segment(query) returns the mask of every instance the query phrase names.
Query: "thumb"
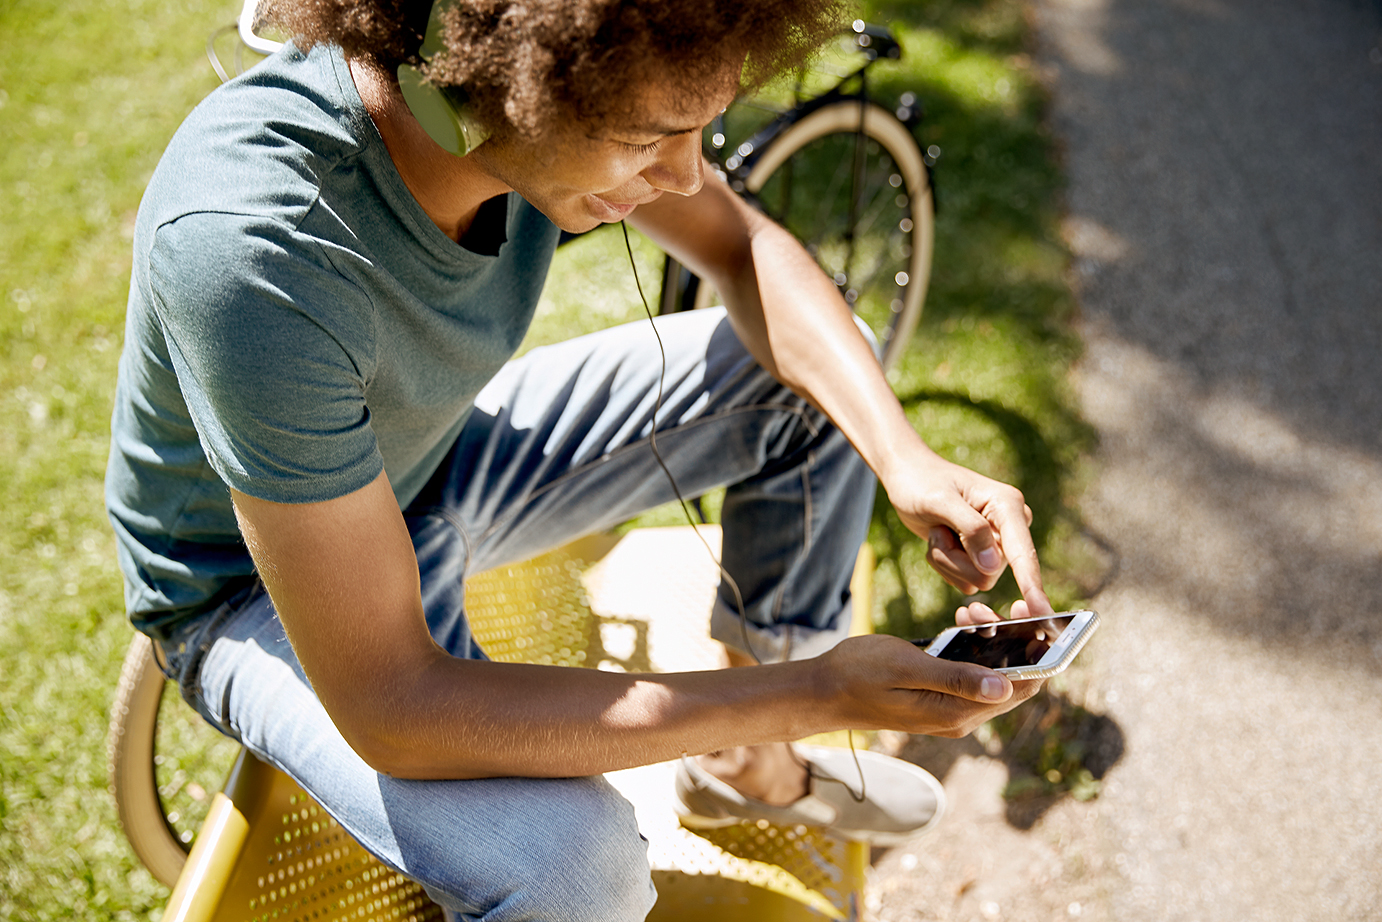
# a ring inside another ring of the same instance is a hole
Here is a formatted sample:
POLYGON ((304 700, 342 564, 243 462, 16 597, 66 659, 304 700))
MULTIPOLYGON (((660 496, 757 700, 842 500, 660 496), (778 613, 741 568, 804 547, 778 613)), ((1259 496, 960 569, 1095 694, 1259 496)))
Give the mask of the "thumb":
POLYGON ((922 654, 930 663, 923 666, 925 674, 919 677, 919 687, 972 701, 990 704, 1008 700, 1013 692, 1013 686, 1007 677, 993 670, 975 664, 947 661, 928 654, 922 654))
POLYGON ((982 674, 978 675, 978 694, 972 696, 972 700, 993 703, 1005 701, 1011 696, 1013 690, 1010 682, 1005 676, 990 670, 982 670, 982 674))

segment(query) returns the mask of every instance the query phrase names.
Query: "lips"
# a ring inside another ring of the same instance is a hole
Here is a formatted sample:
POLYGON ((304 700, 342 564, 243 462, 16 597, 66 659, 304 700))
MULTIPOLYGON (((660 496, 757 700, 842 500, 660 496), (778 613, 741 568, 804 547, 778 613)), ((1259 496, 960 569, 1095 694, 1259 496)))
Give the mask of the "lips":
POLYGON ((598 211, 602 212, 602 218, 607 221, 612 221, 622 220, 637 207, 637 203, 619 203, 606 200, 598 196, 592 196, 598 211))
POLYGON ((599 216, 606 221, 617 221, 622 220, 636 208, 640 205, 654 201, 662 196, 662 190, 654 190, 652 194, 632 202, 623 202, 613 201, 592 193, 590 197, 599 216))

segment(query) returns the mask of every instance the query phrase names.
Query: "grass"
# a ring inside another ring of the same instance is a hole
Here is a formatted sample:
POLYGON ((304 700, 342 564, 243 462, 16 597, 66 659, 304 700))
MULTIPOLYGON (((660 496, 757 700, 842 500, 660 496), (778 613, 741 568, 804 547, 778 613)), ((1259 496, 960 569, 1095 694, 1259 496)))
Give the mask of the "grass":
MULTIPOLYGON (((138 865, 120 833, 106 788, 104 740, 107 710, 128 635, 111 537, 100 502, 108 422, 130 265, 130 235, 142 189, 175 125, 216 82, 201 52, 208 31, 232 18, 238 5, 217 0, 97 0, 75 5, 48 0, 11 0, 0 7, 0 215, 0 617, 0 919, 155 919, 167 892, 138 865)), ((1077 602, 1098 567, 1068 504, 1092 436, 1075 411, 1065 372, 1080 348, 1069 327, 1074 304, 1062 278, 1067 256, 1056 233, 1060 178, 1041 120, 1043 95, 1025 59, 1025 23, 1016 0, 872 4, 864 17, 893 25, 905 48, 905 61, 877 68, 874 89, 884 99, 915 89, 928 105, 919 139, 942 149, 935 176, 940 205, 934 279, 916 345, 898 370, 894 382, 920 432, 943 454, 1022 487, 1034 511, 1034 529, 1057 604, 1077 602)), ((532 341, 558 339, 641 314, 616 235, 606 232, 563 250, 533 331, 532 341)), ((910 635, 933 631, 959 599, 920 562, 923 549, 881 502, 870 537, 879 558, 875 620, 881 629, 910 635)), ((223 758, 198 728, 173 726, 161 777, 195 820, 201 792, 218 784, 223 758)), ((657 287, 657 253, 643 240, 636 248, 645 284, 657 287)), ((1048 745, 1039 777, 1079 776, 1079 766, 1052 763, 1048 745)), ((1014 598, 1010 582, 991 594, 997 604, 1014 598)))

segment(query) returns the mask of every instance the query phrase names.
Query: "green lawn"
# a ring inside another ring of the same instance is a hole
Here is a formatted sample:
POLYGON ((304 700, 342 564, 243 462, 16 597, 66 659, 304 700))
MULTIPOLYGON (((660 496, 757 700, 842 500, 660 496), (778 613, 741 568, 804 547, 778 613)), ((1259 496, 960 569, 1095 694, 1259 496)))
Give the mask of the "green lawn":
MULTIPOLYGON (((189 109, 217 83, 202 53, 209 30, 233 18, 236 6, 214 0, 93 0, 75 5, 46 0, 8 0, 0 9, 0 362, 0 884, 0 919, 155 918, 167 892, 136 864, 117 827, 105 783, 105 717, 129 631, 122 618, 119 579, 100 497, 108 421, 129 271, 130 238, 141 191, 166 140, 189 109)), ((915 89, 928 104, 920 139, 943 149, 935 174, 940 206, 933 284, 916 344, 894 377, 915 424, 941 453, 1021 486, 1036 514, 1034 528, 1057 604, 1077 602, 1096 566, 1069 505, 1092 435, 1077 416, 1065 373, 1079 349, 1069 323, 1075 305, 1063 280, 1067 257, 1057 234, 1060 176, 1041 122, 1042 94, 1024 56, 1025 24, 1016 0, 956 0, 873 5, 864 16, 896 27, 907 58, 876 69, 875 89, 884 98, 915 89)), ((619 240, 605 232, 563 250, 533 333, 533 339, 555 339, 641 314, 619 240)), ((922 548, 881 503, 870 538, 879 556, 875 621, 897 633, 931 631, 958 600, 921 562, 922 548)), ((197 774, 190 757, 164 765, 164 778, 192 813, 220 767, 197 774)), ((637 249, 645 283, 657 284, 656 251, 643 242, 637 249)), ((205 734, 175 727, 183 748, 200 746, 205 734)), ((1002 583, 993 598, 1011 600, 1012 585, 1002 583)))

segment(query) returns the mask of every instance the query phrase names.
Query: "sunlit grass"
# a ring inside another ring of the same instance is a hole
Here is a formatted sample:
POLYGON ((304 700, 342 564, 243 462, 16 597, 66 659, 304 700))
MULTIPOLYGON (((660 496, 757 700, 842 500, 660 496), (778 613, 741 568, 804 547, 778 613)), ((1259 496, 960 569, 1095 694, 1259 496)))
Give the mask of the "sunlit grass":
POLYGON ((118 827, 106 787, 104 725, 123 649, 128 640, 112 540, 100 501, 111 393, 121 336, 133 219, 146 180, 177 123, 215 83, 199 52, 210 25, 234 15, 224 4, 184 5, 140 0, 75 5, 19 0, 0 6, 0 215, 0 471, 0 778, 0 917, 9 919, 130 918, 151 916, 166 894, 135 861, 118 827))
MULTIPOLYGON (((614 325, 647 317, 633 276, 622 233, 617 226, 607 226, 573 241, 558 251, 553 272, 542 294, 532 325, 520 351, 526 351, 536 345, 557 342, 614 325)), ((631 229, 629 236, 634 251, 639 280, 651 311, 656 314, 661 284, 662 256, 660 249, 631 229)), ((656 345, 650 334, 650 350, 655 351, 656 345)))

